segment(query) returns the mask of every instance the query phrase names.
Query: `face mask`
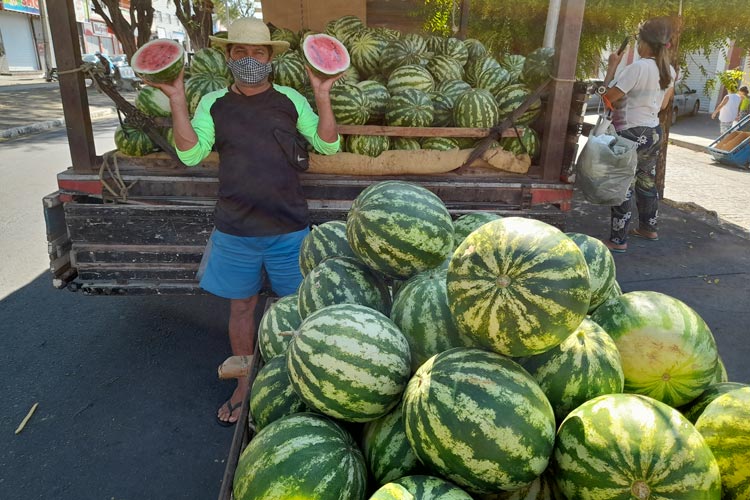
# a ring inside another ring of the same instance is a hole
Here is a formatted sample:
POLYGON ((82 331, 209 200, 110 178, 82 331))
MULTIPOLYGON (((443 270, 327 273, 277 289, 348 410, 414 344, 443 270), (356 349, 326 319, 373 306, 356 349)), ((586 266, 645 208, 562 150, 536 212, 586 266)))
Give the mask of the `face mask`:
POLYGON ((251 57, 245 57, 238 60, 228 60, 227 63, 235 79, 246 84, 258 84, 270 75, 272 68, 271 63, 262 63, 251 57))

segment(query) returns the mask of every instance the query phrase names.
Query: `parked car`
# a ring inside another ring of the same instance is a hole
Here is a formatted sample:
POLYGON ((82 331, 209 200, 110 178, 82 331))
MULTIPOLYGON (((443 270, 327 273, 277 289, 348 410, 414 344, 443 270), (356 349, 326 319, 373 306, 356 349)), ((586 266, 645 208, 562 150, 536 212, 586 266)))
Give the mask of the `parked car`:
MULTIPOLYGON (((101 54, 110 64, 110 75, 117 89, 120 90, 128 89, 133 90, 137 90, 141 87, 142 80, 136 76, 131 66, 130 67, 124 54, 120 55, 110 56, 101 54)), ((83 62, 87 62, 102 65, 101 59, 95 54, 83 54, 82 57, 83 62)), ((89 86, 89 81, 87 78, 87 86, 89 86)))
POLYGON ((701 102, 696 90, 692 89, 682 82, 678 82, 675 87, 675 93, 673 103, 672 123, 674 123, 678 117, 687 115, 692 116, 696 115, 699 111, 701 102))

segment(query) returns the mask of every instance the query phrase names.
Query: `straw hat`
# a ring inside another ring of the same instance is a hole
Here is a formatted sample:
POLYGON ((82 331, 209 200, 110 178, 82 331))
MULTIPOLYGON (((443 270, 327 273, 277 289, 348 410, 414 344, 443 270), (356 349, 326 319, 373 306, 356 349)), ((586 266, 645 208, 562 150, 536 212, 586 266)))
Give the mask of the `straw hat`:
POLYGON ((289 47, 289 43, 285 41, 277 41, 271 40, 270 32, 268 28, 261 20, 247 17, 238 19, 231 24, 228 29, 227 38, 211 36, 209 37, 213 45, 219 46, 223 48, 229 44, 264 45, 271 46, 273 51, 272 56, 275 56, 286 51, 289 47))

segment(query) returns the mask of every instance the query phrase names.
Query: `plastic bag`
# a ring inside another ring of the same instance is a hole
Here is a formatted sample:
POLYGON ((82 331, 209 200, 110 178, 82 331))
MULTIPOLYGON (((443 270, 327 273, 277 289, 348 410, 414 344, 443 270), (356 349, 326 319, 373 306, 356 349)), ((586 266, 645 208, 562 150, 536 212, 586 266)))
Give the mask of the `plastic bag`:
POLYGON ((613 206, 620 205, 626 198, 628 190, 634 179, 637 166, 637 143, 617 135, 609 118, 601 115, 577 161, 576 185, 588 201, 595 204, 613 206))

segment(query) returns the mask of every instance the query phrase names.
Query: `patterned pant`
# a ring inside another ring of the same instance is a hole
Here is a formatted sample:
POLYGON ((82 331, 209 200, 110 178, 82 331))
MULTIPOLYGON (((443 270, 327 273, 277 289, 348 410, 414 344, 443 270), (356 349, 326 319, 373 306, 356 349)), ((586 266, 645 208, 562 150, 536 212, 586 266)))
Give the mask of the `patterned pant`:
POLYGON ((628 228, 632 218, 634 197, 639 217, 640 229, 646 232, 657 232, 658 202, 658 191, 656 185, 656 169, 662 134, 661 126, 653 127, 635 127, 619 132, 619 135, 638 143, 638 163, 634 180, 628 191, 626 199, 621 205, 611 207, 611 231, 610 240, 614 243, 620 245, 627 243, 628 228))

